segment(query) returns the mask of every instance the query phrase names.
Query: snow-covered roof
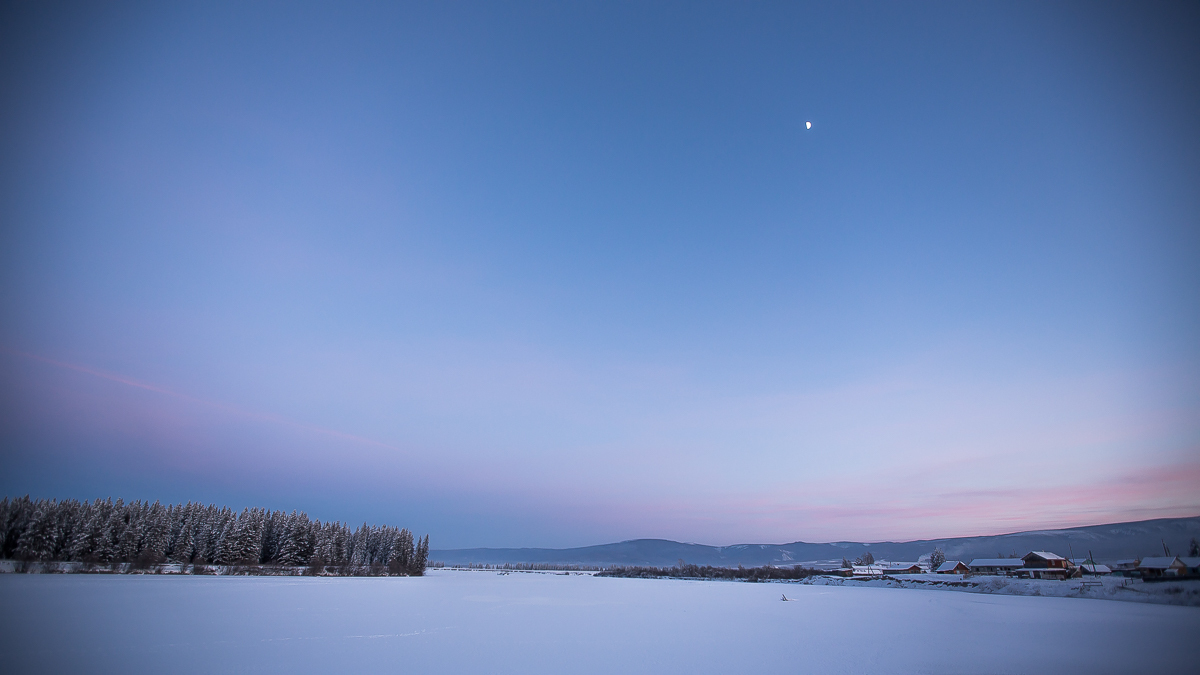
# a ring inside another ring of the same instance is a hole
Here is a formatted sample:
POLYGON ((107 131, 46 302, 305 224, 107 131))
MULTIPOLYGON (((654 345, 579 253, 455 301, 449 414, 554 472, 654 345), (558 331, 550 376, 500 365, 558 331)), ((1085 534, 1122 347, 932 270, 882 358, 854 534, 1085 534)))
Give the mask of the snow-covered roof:
POLYGON ((1045 560, 1065 560, 1065 559, 1051 552, 1041 551, 1032 551, 1022 558, 1027 558, 1031 556, 1039 557, 1045 560))
POLYGON ((1139 568, 1156 569, 1166 569, 1175 565, 1179 558, 1174 555, 1169 557, 1148 557, 1142 559, 1138 566, 1139 568))
POLYGON ((996 559, 974 559, 969 563, 969 567, 1011 567, 1015 568, 1024 566, 1024 561, 1020 559, 1004 558, 996 559))
POLYGON ((905 570, 913 568, 913 567, 920 568, 920 564, 915 562, 909 563, 900 562, 898 563, 889 563, 885 566, 885 570, 905 570))
POLYGON ((948 572, 952 571, 961 565, 965 565, 960 561, 946 561, 939 566, 936 571, 939 572, 948 572))
POLYGON ((1178 558, 1187 566, 1190 567, 1196 567, 1200 566, 1200 557, 1182 557, 1182 556, 1178 558))
POLYGON ((1083 563, 1079 566, 1087 572, 1095 574, 1106 574, 1111 573, 1111 569, 1107 566, 1102 564, 1087 563, 1083 563))

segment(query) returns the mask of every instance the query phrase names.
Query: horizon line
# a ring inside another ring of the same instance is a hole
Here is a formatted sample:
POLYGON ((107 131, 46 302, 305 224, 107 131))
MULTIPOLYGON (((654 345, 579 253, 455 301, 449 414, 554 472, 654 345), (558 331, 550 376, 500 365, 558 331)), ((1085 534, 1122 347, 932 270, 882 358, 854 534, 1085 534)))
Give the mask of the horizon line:
POLYGON ((496 547, 487 546, 452 548, 431 548, 432 551, 516 550, 532 550, 565 551, 644 541, 662 541, 691 546, 701 546, 718 549, 727 549, 742 546, 786 546, 796 544, 818 545, 857 544, 867 546, 879 544, 907 544, 948 540, 990 537, 998 537, 1045 532, 1059 532, 1089 528, 1152 522, 1166 520, 1183 520, 1200 518, 1200 514, 1187 516, 1165 517, 1140 520, 1109 522, 1058 528, 1046 528, 991 534, 968 535, 899 541, 890 540, 864 541, 841 540, 820 542, 798 540, 780 543, 737 543, 723 546, 679 541, 665 538, 647 537, 580 546, 560 547, 562 548, 530 546, 496 547))

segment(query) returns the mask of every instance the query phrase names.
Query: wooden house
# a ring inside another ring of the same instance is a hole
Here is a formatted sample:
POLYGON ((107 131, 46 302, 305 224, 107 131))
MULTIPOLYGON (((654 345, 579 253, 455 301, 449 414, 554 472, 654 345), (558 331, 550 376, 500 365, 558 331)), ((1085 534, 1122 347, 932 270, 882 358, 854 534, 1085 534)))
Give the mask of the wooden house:
POLYGON ((1167 556, 1165 557, 1151 557, 1143 558, 1139 563, 1137 569, 1144 579, 1159 579, 1180 577, 1187 575, 1187 566, 1176 556, 1167 556))
POLYGON ((1032 551, 1021 558, 1025 564, 1018 572, 1019 576, 1027 578, 1044 579, 1064 579, 1070 576, 1075 576, 1079 575, 1079 570, 1066 559, 1053 553, 1044 551, 1032 551))
POLYGON ((1108 566, 1091 562, 1081 562, 1078 566, 1083 574, 1092 575, 1106 575, 1111 574, 1112 570, 1108 566))
POLYGON ((1188 557, 1180 556, 1179 559, 1185 565, 1187 576, 1193 577, 1200 576, 1200 557, 1188 557))
POLYGON ((939 566, 935 572, 939 574, 968 574, 971 570, 967 565, 960 561, 946 561, 939 566))

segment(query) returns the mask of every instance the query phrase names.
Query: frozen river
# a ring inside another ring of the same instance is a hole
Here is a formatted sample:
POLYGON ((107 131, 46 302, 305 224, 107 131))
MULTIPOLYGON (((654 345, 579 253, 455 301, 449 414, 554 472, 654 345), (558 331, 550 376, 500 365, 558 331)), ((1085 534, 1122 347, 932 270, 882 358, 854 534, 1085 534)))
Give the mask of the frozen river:
POLYGON ((0 575, 0 649, 4 672, 21 673, 466 673, 997 673, 1064 672, 1076 673, 1191 672, 1200 661, 1200 609, 1097 600, 979 595, 961 592, 663 580, 615 579, 576 575, 438 571, 423 578, 303 578, 57 575, 0 575))

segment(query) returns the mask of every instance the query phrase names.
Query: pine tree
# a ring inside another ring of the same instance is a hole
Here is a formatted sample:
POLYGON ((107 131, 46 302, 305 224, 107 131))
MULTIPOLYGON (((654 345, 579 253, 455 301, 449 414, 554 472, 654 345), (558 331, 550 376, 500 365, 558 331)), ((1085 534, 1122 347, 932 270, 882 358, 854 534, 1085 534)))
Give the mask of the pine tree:
POLYGON ((417 548, 414 562, 412 568, 412 574, 415 576, 423 576, 428 563, 429 545, 429 535, 425 536, 417 548))
POLYGON ((3 557, 3 550, 6 536, 8 520, 10 508, 10 502, 7 495, 0 500, 0 557, 3 557))
POLYGON ((91 540, 96 518, 96 507, 84 503, 84 511, 81 515, 79 524, 75 530, 67 547, 67 560, 85 561, 91 553, 91 540))
POLYGON ((214 557, 211 560, 218 565, 225 565, 230 564, 236 560, 237 548, 237 540, 240 535, 240 530, 244 525, 244 523, 239 524, 239 520, 235 517, 231 519, 224 519, 214 557))
MULTIPOLYGON (((231 524, 222 542, 217 559, 218 564, 244 564, 249 563, 250 550, 251 546, 250 542, 256 533, 253 522, 253 516, 248 508, 244 510, 231 524)), ((258 562, 256 556, 253 562, 258 562)))
POLYGON ((76 531, 82 527, 83 509, 79 502, 75 500, 68 500, 60 502, 56 517, 56 537, 51 556, 52 560, 69 560, 70 545, 76 531))
POLYGON ((20 560, 33 561, 46 561, 52 558, 56 535, 57 516, 54 503, 39 500, 28 526, 22 534, 18 542, 15 552, 15 557, 20 560))
POLYGON ((262 545, 262 534, 264 522, 264 510, 255 508, 243 512, 246 522, 242 530, 240 539, 238 541, 238 562, 242 564, 257 564, 261 563, 262 545))
POLYGON ((175 562, 182 564, 188 564, 192 562, 195 548, 192 533, 192 527, 190 522, 186 520, 171 551, 169 558, 175 562))
POLYGON ((391 558, 388 564, 390 573, 400 575, 406 575, 410 573, 414 556, 414 544, 412 534, 406 529, 401 529, 395 536, 392 547, 391 558))
POLYGON ((333 522, 331 526, 333 533, 332 541, 333 555, 330 562, 337 565, 342 566, 346 565, 350 563, 350 557, 349 553, 350 545, 350 533, 348 527, 337 522, 333 522))
POLYGON ((279 558, 280 564, 292 566, 304 565, 308 564, 312 556, 313 543, 312 527, 306 514, 293 511, 289 517, 285 526, 285 537, 281 546, 279 558))
POLYGON ((116 550, 117 560, 121 562, 131 562, 136 558, 142 544, 144 523, 142 516, 141 501, 136 501, 124 509, 124 518, 125 526, 117 539, 116 550))
POLYGON ((262 538, 262 560, 266 563, 278 563, 285 535, 287 515, 280 511, 272 511, 264 522, 262 538))
POLYGON ((124 511, 122 502, 119 498, 111 510, 102 527, 100 535, 92 556, 99 562, 108 563, 115 561, 117 557, 117 540, 124 529, 124 511))
POLYGON ((145 566, 161 563, 165 559, 169 540, 169 534, 171 526, 167 519, 167 510, 157 501, 148 508, 144 516, 143 535, 142 542, 137 557, 138 562, 145 566))
POLYGON ((87 510, 86 520, 77 530, 70 545, 70 558, 77 561, 94 562, 100 540, 104 535, 106 523, 112 509, 112 500, 103 501, 96 499, 87 510))
POLYGON ((3 538, 2 557, 9 559, 14 557, 19 541, 27 528, 34 514, 35 508, 28 495, 12 500, 8 505, 6 521, 3 525, 3 538))

